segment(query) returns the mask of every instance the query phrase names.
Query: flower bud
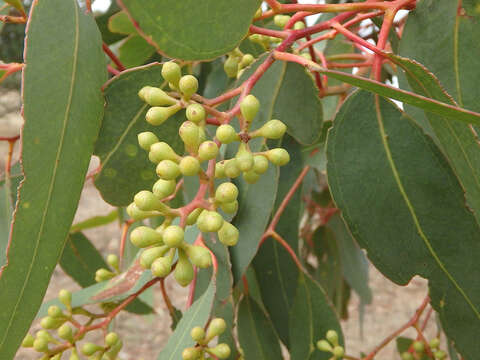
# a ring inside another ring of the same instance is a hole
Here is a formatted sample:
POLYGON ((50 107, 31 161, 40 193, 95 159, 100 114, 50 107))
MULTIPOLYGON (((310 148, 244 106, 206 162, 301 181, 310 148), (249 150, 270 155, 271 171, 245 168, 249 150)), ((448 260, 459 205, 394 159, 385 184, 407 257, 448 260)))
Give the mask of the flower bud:
POLYGON ((291 17, 287 15, 283 15, 279 14, 274 16, 274 24, 279 27, 284 28, 290 19, 291 17))
POLYGON ((224 178, 226 177, 225 170, 225 162, 223 161, 219 162, 217 162, 215 166, 215 178, 224 178))
POLYGON ((413 348, 415 352, 420 354, 424 352, 425 348, 424 343, 420 341, 414 341, 412 345, 413 348))
POLYGON ((253 55, 249 54, 244 54, 242 58, 240 63, 240 67, 242 68, 246 67, 250 65, 254 62, 255 59, 254 59, 253 55))
POLYGON ((212 261, 210 251, 205 248, 201 246, 192 245, 186 244, 187 245, 183 248, 191 262, 196 266, 200 268, 207 268, 212 265, 212 261))
POLYGON ((96 282, 100 282, 109 280, 114 277, 115 277, 115 274, 107 269, 101 268, 97 270, 95 274, 95 280, 96 282))
POLYGON ((199 326, 197 326, 192 329, 190 334, 193 340, 197 342, 202 342, 205 337, 205 332, 203 328, 199 326))
MULTIPOLYGON (((178 165, 174 162, 170 160, 162 160, 157 166, 156 168, 156 172, 159 177, 165 180, 173 180, 177 178, 180 174, 180 169, 178 165)), ((139 208, 143 210, 147 210, 148 209, 144 209, 136 203, 139 208)))
POLYGON ((206 335, 206 339, 209 341, 215 337, 218 336, 223 333, 226 329, 227 325, 224 319, 220 318, 215 318, 213 319, 212 319, 207 329, 206 335))
POLYGON ((294 26, 294 30, 301 30, 305 28, 305 23, 302 21, 299 21, 295 22, 294 26))
POLYGON ((201 104, 196 103, 194 104, 190 104, 186 109, 186 116, 188 120, 197 124, 198 124, 204 121, 206 117, 206 112, 204 108, 201 104))
POLYGON ((231 350, 229 346, 225 343, 222 343, 217 345, 213 348, 208 348, 207 351, 208 352, 220 359, 226 359, 230 356, 231 352, 231 350))
POLYGON ((268 169, 268 160, 265 156, 261 155, 255 155, 254 157, 254 161, 253 170, 254 172, 261 175, 261 174, 265 173, 268 169))
POLYGON ((333 349, 329 342, 325 340, 319 340, 316 345, 317 345, 317 347, 320 351, 329 352, 333 352, 333 349))
POLYGON ((62 311, 59 306, 53 305, 48 307, 48 315, 53 318, 60 318, 64 317, 64 315, 62 311))
POLYGON ((281 148, 276 148, 266 152, 266 155, 269 161, 273 163, 275 165, 282 166, 286 164, 290 161, 290 157, 288 153, 285 149, 281 148))
POLYGON ((66 320, 65 318, 53 318, 49 316, 47 316, 43 318, 42 319, 40 323, 40 324, 42 328, 51 330, 52 329, 56 329, 60 327, 66 320))
POLYGON ((253 155, 250 150, 246 144, 242 142, 239 147, 238 151, 235 157, 238 167, 240 171, 245 172, 251 170, 253 167, 253 155))
POLYGON ((255 183, 259 180, 260 176, 258 173, 256 173, 253 169, 251 170, 243 173, 243 177, 246 182, 250 184, 254 184, 255 183))
POLYGON ((237 244, 239 237, 239 231, 235 226, 230 223, 226 221, 225 220, 221 228, 219 229, 218 234, 219 241, 223 244, 227 246, 233 246, 237 244))
POLYGON ((199 127, 194 123, 190 121, 187 121, 183 122, 179 129, 179 134, 182 140, 187 148, 188 149, 194 148, 195 150, 198 146, 199 142, 199 127))
POLYGON ((48 341, 44 338, 36 338, 34 341, 33 346, 34 350, 38 352, 47 352, 48 350, 48 341))
POLYGON ((181 245, 183 243, 184 239, 184 230, 179 226, 175 225, 171 225, 166 228, 163 233, 163 240, 165 244, 169 247, 177 247, 181 245))
POLYGON ((181 104, 177 104, 167 107, 151 107, 147 112, 145 118, 147 122, 154 126, 158 126, 165 122, 169 118, 179 111, 181 108, 181 104))
POLYGON ((145 102, 152 106, 165 106, 177 104, 177 100, 170 96, 164 91, 159 88, 153 87, 148 87, 142 94, 145 102))
POLYGON ((264 124, 261 128, 255 131, 250 134, 251 137, 256 137, 260 136, 264 137, 268 139, 280 139, 285 133, 287 128, 285 124, 279 120, 273 119, 264 124))
POLYGON ((430 348, 435 349, 437 349, 440 345, 440 339, 436 337, 431 340, 429 344, 430 348))
POLYGON ((170 61, 162 65, 162 67, 161 74, 164 79, 170 83, 172 83, 175 87, 178 86, 179 81, 181 77, 181 69, 179 65, 172 61, 170 61))
POLYGON ((259 110, 260 104, 257 98, 254 96, 250 94, 245 97, 242 101, 240 105, 240 109, 243 116, 247 123, 251 123, 259 110))
POLYGON ((127 213, 132 219, 137 220, 141 220, 160 215, 155 211, 143 211, 139 209, 138 208, 134 202, 127 207, 126 211, 127 213))
POLYGON ((228 77, 232 78, 236 77, 239 69, 239 61, 237 57, 230 56, 229 55, 224 64, 224 70, 228 77))
POLYGON ((224 144, 228 144, 234 141, 238 141, 239 137, 233 126, 227 124, 223 124, 218 127, 216 131, 216 136, 219 141, 224 144))
POLYGON ((98 345, 93 343, 87 342, 82 347, 81 351, 84 355, 89 356, 90 356, 99 351, 104 349, 102 347, 98 345))
POLYGON ((180 172, 185 176, 192 176, 198 174, 201 168, 200 169, 200 164, 198 160, 194 157, 192 156, 186 156, 181 159, 179 166, 180 170, 180 172))
POLYGON ((198 81, 195 76, 189 75, 185 75, 180 78, 178 86, 180 91, 184 96, 186 100, 190 99, 191 96, 197 92, 198 88, 198 81))
POLYGON ((205 141, 200 144, 200 145, 198 149, 198 156, 200 161, 204 161, 214 159, 217 157, 219 151, 218 147, 216 143, 212 141, 205 141))
POLYGON ((344 355, 344 348, 340 346, 335 346, 333 349, 333 354, 336 359, 342 359, 344 355))
POLYGON ((109 254, 106 260, 108 265, 112 268, 118 271, 119 271, 119 259, 117 255, 113 254, 109 254))
POLYGON ((215 200, 220 203, 227 203, 232 202, 236 200, 238 196, 238 190, 237 186, 230 182, 226 182, 221 184, 217 187, 215 194, 215 200))
POLYGON ((199 358, 201 354, 201 349, 199 348, 189 347, 191 348, 185 348, 182 353, 182 359, 185 360, 194 360, 199 359, 199 358))
POLYGON ((59 337, 62 339, 72 342, 73 340, 73 331, 70 325, 65 323, 66 324, 64 324, 58 328, 57 332, 59 337))
POLYGON ((241 171, 238 165, 237 159, 236 158, 232 158, 232 159, 225 161, 224 165, 225 175, 230 178, 234 178, 238 177, 241 173, 241 171))
POLYGON ((173 194, 176 188, 176 184, 175 180, 169 180, 159 179, 153 186, 152 191, 154 195, 160 199, 163 199, 173 194))
POLYGON ((158 246, 147 249, 143 251, 140 257, 140 265, 145 269, 150 269, 152 265, 153 262, 157 259, 165 255, 169 248, 168 246, 164 245, 162 246, 158 246))
POLYGON ((114 346, 119 341, 119 337, 118 336, 115 332, 111 332, 106 335, 105 340, 106 345, 110 347, 114 346))
POLYGON ((33 347, 33 346, 35 339, 30 333, 27 333, 27 334, 23 340, 21 346, 24 347, 33 347))
POLYGON ((203 232, 217 232, 222 226, 224 221, 221 215, 215 211, 204 210, 199 216, 197 220, 197 227, 203 232))
POLYGON ((238 202, 236 199, 235 201, 228 203, 222 203, 221 202, 220 207, 225 213, 230 214, 234 214, 237 212, 238 208, 238 202))
POLYGON ((404 360, 414 360, 414 356, 411 353, 407 352, 403 352, 401 355, 401 359, 404 360))
POLYGON ((197 208, 191 212, 187 217, 186 223, 188 224, 186 225, 191 225, 195 224, 199 216, 203 210, 202 208, 197 208))
MULTIPOLYGON (((134 197, 134 202, 138 209, 142 210, 143 211, 151 211, 161 209, 163 204, 161 202, 152 192, 145 190, 138 192, 134 197)), ((163 160, 166 161, 170 161, 168 160, 163 160)))
POLYGON ((180 285, 184 287, 189 285, 193 279, 194 275, 194 270, 192 265, 187 257, 185 253, 182 249, 178 249, 178 261, 174 271, 174 276, 176 280, 180 285))
POLYGON ((447 355, 445 351, 439 350, 438 350, 434 352, 434 356, 436 360, 442 360, 446 359, 447 355))
POLYGON ((59 292, 58 297, 61 303, 64 304, 69 310, 71 307, 72 296, 71 292, 65 289, 61 289, 59 292))
POLYGON ((75 349, 72 349, 72 352, 69 358, 69 360, 80 360, 80 358, 79 358, 75 349))
POLYGON ((36 338, 42 338, 46 340, 48 342, 55 342, 55 340, 51 334, 48 331, 44 330, 38 330, 36 334, 36 338))
POLYGON ((138 137, 138 142, 141 148, 147 151, 149 151, 151 146, 159 141, 158 137, 152 132, 142 132, 138 134, 137 139, 138 137))
POLYGON ((172 263, 171 258, 168 256, 164 257, 157 258, 152 264, 151 267, 152 274, 157 277, 164 277, 168 275, 171 271, 172 263))
POLYGON ((158 163, 163 160, 170 160, 176 162, 180 161, 180 156, 165 142, 156 142, 150 146, 149 156, 149 160, 154 163, 158 163))
POLYGON ((334 330, 328 330, 326 334, 326 338, 329 342, 335 346, 338 346, 338 333, 334 330))
POLYGON ((157 245, 162 244, 162 235, 158 232, 150 227, 144 226, 139 226, 132 231, 130 235, 130 240, 136 247, 143 248, 153 245, 157 245))

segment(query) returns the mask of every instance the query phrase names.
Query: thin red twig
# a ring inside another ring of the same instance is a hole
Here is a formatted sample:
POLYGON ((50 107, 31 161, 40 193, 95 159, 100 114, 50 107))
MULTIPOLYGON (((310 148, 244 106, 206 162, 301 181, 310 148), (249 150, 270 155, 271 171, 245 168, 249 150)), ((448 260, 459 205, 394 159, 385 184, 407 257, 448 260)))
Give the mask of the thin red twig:
POLYGON ((114 54, 108 46, 107 44, 103 43, 102 44, 102 48, 105 53, 114 63, 119 71, 123 71, 126 69, 125 67, 115 54, 114 54))

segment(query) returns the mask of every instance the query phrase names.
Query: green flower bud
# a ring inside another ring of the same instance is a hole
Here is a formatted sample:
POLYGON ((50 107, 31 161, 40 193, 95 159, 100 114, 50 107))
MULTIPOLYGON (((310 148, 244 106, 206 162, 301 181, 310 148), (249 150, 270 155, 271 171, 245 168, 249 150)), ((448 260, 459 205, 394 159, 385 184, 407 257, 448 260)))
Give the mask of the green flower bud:
POLYGON ((152 87, 150 86, 146 86, 142 88, 141 88, 138 93, 139 98, 143 101, 145 101, 147 93, 149 92, 152 87))
POLYGON ((284 28, 290 19, 291 17, 287 15, 275 15, 274 18, 274 24, 279 27, 284 28))
POLYGON ((217 232, 222 226, 224 221, 221 215, 215 211, 204 210, 199 216, 197 220, 197 227, 203 232, 217 232))
POLYGON ((201 104, 196 103, 194 104, 190 104, 186 109, 186 116, 188 120, 197 124, 198 124, 204 121, 206 117, 206 112, 204 108, 201 104))
POLYGON ((161 246, 158 246, 147 249, 143 251, 140 257, 140 265, 145 269, 150 269, 152 265, 153 262, 157 259, 165 255, 166 253, 169 249, 169 247, 165 245, 161 246))
POLYGON ((241 143, 239 147, 239 149, 235 157, 237 164, 238 168, 243 172, 246 172, 252 169, 254 164, 253 155, 248 147, 245 143, 241 143))
POLYGON ((261 175, 261 174, 265 173, 268 169, 268 161, 266 157, 262 155, 255 155, 254 157, 254 161, 253 170, 254 172, 261 175))
POLYGON ((191 245, 187 244, 183 248, 191 262, 196 266, 200 268, 207 268, 212 265, 212 261, 210 251, 205 248, 201 246, 191 245))
POLYGON ((75 349, 72 349, 72 352, 70 356, 69 360, 80 360, 80 358, 79 358, 75 349))
POLYGON ((193 267, 185 253, 182 249, 178 249, 178 261, 174 271, 174 276, 176 280, 181 286, 185 287, 189 285, 193 279, 194 275, 194 271, 193 267))
POLYGON ((205 141, 207 136, 206 137, 205 126, 199 126, 199 133, 198 140, 198 144, 200 144, 205 141))
POLYGON ((182 353, 182 359, 185 360, 194 360, 199 359, 199 358, 201 355, 201 349, 199 348, 195 348, 191 347, 189 348, 185 348, 182 353))
POLYGON ((228 144, 234 141, 238 141, 239 137, 233 126, 227 124, 223 124, 218 127, 216 131, 216 136, 219 141, 224 144, 228 144))
POLYGON ((48 350, 48 341, 44 338, 36 338, 34 341, 33 346, 34 350, 38 352, 47 352, 48 350))
POLYGON ((207 348, 207 352, 208 352, 213 355, 220 359, 226 359, 230 356, 231 352, 231 350, 229 346, 225 343, 222 343, 217 345, 213 348, 207 348))
POLYGON ((198 156, 200 161, 204 161, 214 159, 217 157, 219 151, 218 147, 216 143, 212 141, 205 141, 200 144, 200 145, 198 149, 198 156))
POLYGON ((195 157, 191 156, 185 156, 180 162, 179 166, 181 173, 185 176, 190 176, 197 175, 201 168, 199 162, 195 157))
POLYGON ((310 54, 306 52, 302 53, 301 52, 300 56, 306 59, 311 61, 312 59, 310 54))
POLYGON ((325 340, 319 340, 316 345, 319 350, 325 352, 333 352, 333 349, 329 342, 325 340))
POLYGON ((290 161, 290 157, 288 153, 285 149, 281 148, 276 148, 266 152, 266 155, 269 161, 273 163, 275 165, 282 166, 286 164, 290 161))
POLYGON ((118 340, 114 345, 113 344, 110 348, 105 354, 108 360, 109 359, 113 360, 117 359, 117 356, 123 346, 123 342, 119 339, 118 340))
POLYGON ((179 81, 181 77, 181 69, 179 65, 172 61, 170 61, 162 65, 162 67, 161 74, 164 79, 170 83, 172 83, 175 87, 178 86, 179 81))
POLYGON ((59 292, 58 296, 61 303, 64 304, 68 310, 71 306, 72 295, 71 292, 65 289, 61 289, 59 292))
POLYGON ((218 237, 220 242, 225 245, 228 246, 233 246, 237 244, 239 237, 239 231, 235 226, 230 223, 226 221, 225 220, 222 226, 218 232, 218 237))
POLYGON ((49 316, 47 316, 41 319, 40 325, 45 329, 56 329, 60 327, 66 320, 65 318, 53 318, 49 316))
POLYGON ((232 202, 236 200, 238 196, 238 190, 237 186, 230 182, 226 182, 221 184, 217 187, 215 194, 215 200, 220 203, 227 203, 232 202))
MULTIPOLYGON (((173 180, 177 178, 180 174, 180 169, 178 165, 174 162, 170 160, 162 160, 157 166, 156 168, 156 172, 159 177, 165 180, 173 180)), ((136 203, 139 208, 143 210, 147 210, 148 209, 144 209, 136 203)))
POLYGON ((164 91, 159 88, 152 87, 148 87, 146 91, 143 93, 143 97, 145 102, 152 106, 164 106, 173 105, 177 103, 177 100, 170 96, 164 91))
POLYGON ((154 126, 158 126, 165 122, 169 118, 179 111, 182 108, 180 104, 176 104, 168 107, 152 107, 147 111, 145 119, 149 123, 154 126))
POLYGON ((302 21, 299 21, 295 22, 294 26, 294 30, 301 30, 305 28, 305 23, 302 21))
POLYGON ((215 178, 224 178, 226 177, 225 170, 225 162, 223 161, 216 163, 215 168, 215 178))
POLYGON ((151 267, 152 274, 157 277, 166 277, 171 272, 172 262, 171 258, 168 256, 164 257, 157 258, 152 264, 151 267))
POLYGON ((109 254, 106 260, 109 266, 117 271, 119 271, 119 259, 117 255, 113 254, 109 254))
POLYGON ((60 318, 64 317, 63 311, 58 306, 54 305, 50 306, 49 305, 48 311, 48 315, 53 318, 60 318))
POLYGON ((336 359, 342 359, 344 355, 344 348, 340 346, 335 346, 333 349, 333 354, 336 359))
POLYGON ((168 180, 160 179, 152 186, 152 191, 155 196, 160 199, 163 199, 173 194, 176 188, 176 184, 175 180, 168 180))
POLYGON ((224 70, 228 77, 232 78, 236 77, 239 69, 239 62, 238 58, 230 56, 226 59, 226 60, 224 64, 224 70))
POLYGON ((27 334, 23 340, 22 343, 22 347, 27 347, 25 348, 33 347, 33 346, 35 339, 30 333, 27 333, 27 334))
POLYGON ((193 340, 197 342, 201 342, 204 340, 205 336, 205 332, 203 328, 199 326, 197 326, 192 329, 190 334, 193 340))
POLYGON ((48 360, 59 360, 61 359, 62 353, 59 353, 55 355, 48 360))
POLYGON ((259 7, 256 12, 254 16, 254 19, 256 19, 262 16, 262 7, 259 7))
POLYGON ((243 177, 246 182, 250 184, 254 184, 255 183, 259 180, 260 176, 260 175, 253 170, 249 170, 251 171, 245 172, 243 173, 243 177))
POLYGON ((202 208, 198 208, 194 210, 187 216, 186 224, 187 222, 187 225, 191 225, 195 224, 199 216, 203 210, 202 208))
POLYGON ((255 58, 250 54, 244 54, 242 58, 240 63, 240 67, 242 68, 246 67, 250 65, 254 62, 255 58))
POLYGON ((99 351, 104 349, 102 347, 98 345, 93 343, 88 342, 84 344, 83 345, 81 351, 84 355, 89 356, 90 356, 99 351))
POLYGON ((247 123, 251 123, 259 110, 260 104, 257 98, 254 96, 250 94, 243 99, 240 105, 240 109, 243 116, 247 122, 247 123))
POLYGON ((442 360, 446 359, 447 355, 445 351, 439 350, 438 350, 434 352, 434 356, 436 360, 442 360))
POLYGON ((105 340, 106 345, 110 347, 114 346, 119 341, 119 337, 116 332, 111 332, 106 335, 105 340))
POLYGON ((191 96, 197 92, 198 88, 198 81, 195 76, 190 75, 186 75, 181 77, 178 85, 180 91, 184 96, 186 100, 190 99, 191 96))
POLYGON ((229 214, 233 214, 237 212, 238 208, 238 202, 236 199, 235 201, 228 203, 222 203, 221 202, 220 207, 225 213, 229 214))
POLYGON ((177 154, 175 152, 167 143, 163 142, 157 142, 152 144, 150 148, 149 155, 149 160, 154 163, 158 163, 163 160, 170 160, 176 162, 180 161, 180 156, 177 154))
POLYGON ((184 230, 179 226, 175 225, 171 225, 166 228, 163 233, 163 240, 165 244, 166 245, 172 248, 173 247, 177 247, 181 245, 183 243, 184 239, 184 230))
POLYGON ((157 245, 162 244, 163 239, 161 234, 155 230, 149 227, 145 226, 139 226, 132 231, 130 235, 130 240, 136 247, 143 248, 153 245, 157 245))
MULTIPOLYGON (((134 196, 133 200, 138 208, 143 211, 151 211, 156 210, 162 207, 162 203, 161 202, 151 191, 143 190, 142 190, 134 196)), ((170 161, 168 160, 163 160, 166 161, 170 161)))
POLYGON ((241 171, 238 165, 238 162, 236 158, 232 158, 234 159, 227 160, 225 163, 224 167, 225 171, 225 175, 230 178, 234 178, 238 177, 241 173, 241 171))
POLYGON ((215 318, 213 319, 212 319, 207 329, 206 336, 207 342, 208 342, 215 337, 218 336, 223 333, 226 329, 227 325, 224 319, 220 318, 215 318))
POLYGON ((414 356, 411 353, 407 352, 403 352, 401 355, 401 359, 404 360, 414 360, 414 356))
POLYGON ((195 149, 198 147, 199 141, 199 128, 194 122, 188 121, 184 121, 186 122, 183 122, 179 129, 179 134, 187 149, 195 149))
POLYGON ((434 338, 430 341, 429 346, 433 349, 437 349, 440 345, 440 339, 438 338, 434 338))
POLYGON ((65 323, 66 324, 64 324, 58 328, 57 332, 59 337, 62 339, 69 341, 72 341, 73 339, 73 331, 70 325, 69 325, 65 323))
POLYGON ((55 342, 55 340, 51 334, 47 331, 45 330, 38 330, 36 334, 36 338, 40 338, 44 339, 48 342, 55 342))
POLYGON ((114 277, 115 277, 115 274, 107 269, 101 268, 97 270, 95 274, 95 280, 96 282, 100 282, 104 281, 109 280, 114 277))
POLYGON ((423 353, 425 349, 425 346, 423 342, 419 341, 414 341, 412 345, 413 348, 416 353, 423 353))
POLYGON ((137 135, 138 141, 139 144, 141 148, 147 151, 149 151, 151 146, 159 141, 158 137, 152 132, 142 132, 137 135))
POLYGON ((334 330, 328 330, 326 334, 326 338, 329 342, 335 346, 338 346, 338 338, 339 340, 338 333, 334 330))
POLYGON ((132 219, 137 220, 141 220, 159 215, 159 213, 155 211, 143 211, 139 209, 138 208, 134 202, 127 207, 126 211, 127 213, 132 219))
POLYGON ((260 136, 264 137, 268 139, 280 139, 285 133, 287 128, 285 124, 279 120, 273 119, 264 124, 261 128, 255 131, 250 134, 251 137, 256 137, 260 136))

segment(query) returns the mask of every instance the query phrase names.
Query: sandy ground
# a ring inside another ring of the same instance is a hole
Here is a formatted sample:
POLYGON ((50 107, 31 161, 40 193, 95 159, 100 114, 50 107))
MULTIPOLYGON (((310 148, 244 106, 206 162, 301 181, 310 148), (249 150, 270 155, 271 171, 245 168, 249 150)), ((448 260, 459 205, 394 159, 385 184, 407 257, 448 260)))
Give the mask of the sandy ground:
MULTIPOLYGON (((370 275, 374 297, 371 305, 366 306, 362 325, 358 309, 359 299, 354 294, 349 307, 350 319, 341 322, 346 339, 347 354, 360 357, 360 352, 368 353, 385 337, 410 319, 427 293, 426 281, 415 277, 407 287, 399 287, 390 282, 371 266, 370 275), (360 334, 363 327, 363 338, 360 334)), ((154 360, 158 352, 165 344, 170 333, 169 326, 170 322, 168 313, 158 291, 154 296, 156 315, 143 317, 125 313, 119 316, 114 325, 124 340, 125 345, 119 357, 123 360, 154 360)), ((20 103, 18 93, 0 91, 0 136, 10 136, 18 134, 22 118, 18 115, 20 103)), ((74 222, 96 215, 107 214, 112 208, 102 200, 90 180, 85 186, 74 222)), ((88 230, 84 232, 104 254, 117 251, 121 231, 115 223, 95 230, 88 230)), ((45 298, 47 300, 55 297, 59 289, 64 288, 74 290, 79 289, 58 267, 54 273, 45 298)), ((168 291, 176 307, 185 308, 186 291, 170 280, 166 283, 168 291)), ((391 360, 399 359, 393 343, 377 355, 377 360, 391 360)), ((39 355, 28 349, 20 349, 15 359, 20 360, 38 359, 39 355)), ((436 332, 435 321, 431 321, 426 333, 431 335, 436 332)), ((5 154, 6 145, 0 141, 0 155, 5 154)), ((34 323, 32 330, 39 329, 38 324, 34 323)), ((407 331, 407 335, 414 336, 414 331, 407 331)), ((3 168, 3 155, 1 155, 0 164, 3 168)), ((91 163, 91 168, 95 168, 95 163, 91 163)))

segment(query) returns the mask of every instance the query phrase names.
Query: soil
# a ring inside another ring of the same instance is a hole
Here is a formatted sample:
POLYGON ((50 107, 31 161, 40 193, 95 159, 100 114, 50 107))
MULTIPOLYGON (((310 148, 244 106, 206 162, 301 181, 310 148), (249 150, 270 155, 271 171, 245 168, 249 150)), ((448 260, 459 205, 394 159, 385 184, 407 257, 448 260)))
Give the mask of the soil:
MULTIPOLYGON (((374 267, 370 265, 370 285, 374 295, 372 304, 365 306, 361 321, 358 297, 354 294, 349 305, 349 318, 341 323, 345 334, 347 353, 353 356, 360 356, 361 352, 368 353, 387 336, 401 326, 411 318, 427 293, 427 285, 425 280, 415 277, 408 286, 401 287, 394 284, 380 274, 374 267)), ((154 301, 155 315, 143 317, 124 312, 115 320, 114 327, 124 341, 124 347, 118 358, 124 360, 153 360, 165 344, 171 332, 168 312, 159 292, 155 292, 154 301)), ((20 101, 17 91, 0 89, 0 136, 13 136, 19 133, 23 118, 19 115, 20 101)), ((114 209, 103 201, 90 180, 85 185, 74 223, 96 215, 103 215, 114 209)), ((84 232, 103 254, 115 252, 119 244, 120 230, 115 223, 95 230, 88 230, 84 232)), ((73 291, 79 288, 57 266, 45 296, 45 301, 54 298, 62 287, 73 291)), ((167 289, 175 306, 181 309, 185 307, 187 290, 180 287, 172 280, 167 279, 167 289)), ((377 355, 377 360, 388 360, 401 359, 395 350, 394 341, 377 355)), ((39 359, 39 355, 30 349, 20 349, 14 359, 21 360, 39 359)), ((5 142, 0 142, 0 165, 3 169, 7 147, 5 142)), ((436 332, 435 322, 433 318, 429 323, 426 333, 431 338, 436 332)), ((90 168, 94 170, 99 160, 93 159, 90 168)), ((415 331, 409 330, 404 334, 411 337, 415 336, 415 331)), ((39 330, 38 321, 33 324, 31 331, 39 330)), ((17 145, 14 158, 18 158, 19 147, 17 145)), ((93 339, 102 335, 97 333, 93 339)))

